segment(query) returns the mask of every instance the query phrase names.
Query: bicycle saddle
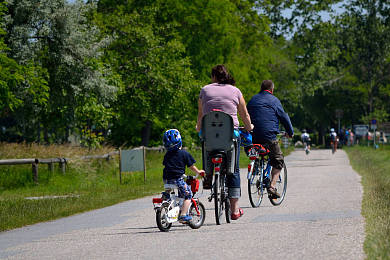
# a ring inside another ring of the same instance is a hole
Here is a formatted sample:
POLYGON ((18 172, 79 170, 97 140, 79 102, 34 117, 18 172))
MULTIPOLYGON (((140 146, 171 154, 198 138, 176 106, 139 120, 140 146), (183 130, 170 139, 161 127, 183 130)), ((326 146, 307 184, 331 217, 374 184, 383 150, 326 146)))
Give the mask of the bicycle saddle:
POLYGON ((264 147, 260 144, 253 144, 253 145, 252 149, 256 149, 255 150, 258 154, 263 156, 269 154, 270 151, 264 147))
POLYGON ((164 184, 164 188, 167 189, 176 189, 179 187, 175 184, 164 184))

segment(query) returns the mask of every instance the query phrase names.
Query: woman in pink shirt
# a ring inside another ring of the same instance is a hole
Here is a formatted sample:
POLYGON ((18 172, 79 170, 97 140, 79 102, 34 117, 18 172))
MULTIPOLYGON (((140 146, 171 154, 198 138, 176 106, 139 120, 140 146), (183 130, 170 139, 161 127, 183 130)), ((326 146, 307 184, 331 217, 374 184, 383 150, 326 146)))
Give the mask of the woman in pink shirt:
MULTIPOLYGON (((198 116, 196 129, 199 132, 201 128, 202 117, 206 114, 216 109, 224 112, 232 116, 235 130, 239 128, 239 121, 237 115, 237 111, 241 118, 247 131, 251 131, 253 128, 248 111, 247 110, 245 101, 241 92, 238 88, 234 86, 235 82, 232 76, 228 72, 224 65, 218 65, 214 67, 213 66, 211 74, 212 83, 203 87, 200 92, 198 103, 198 116)), ((227 183, 232 215, 231 217, 234 221, 243 215, 243 210, 238 205, 238 200, 241 195, 239 166, 232 175, 227 175, 227 183)), ((212 178, 211 173, 206 173, 204 184, 204 189, 210 189, 212 178)), ((236 161, 236 165, 239 165, 239 150, 238 148, 236 161)))

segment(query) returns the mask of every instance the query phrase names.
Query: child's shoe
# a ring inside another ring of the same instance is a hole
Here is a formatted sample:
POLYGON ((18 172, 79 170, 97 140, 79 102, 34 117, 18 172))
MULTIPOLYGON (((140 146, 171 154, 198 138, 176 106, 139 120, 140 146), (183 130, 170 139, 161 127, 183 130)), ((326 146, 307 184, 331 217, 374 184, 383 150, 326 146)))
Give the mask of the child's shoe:
POLYGON ((181 215, 183 216, 179 216, 179 219, 178 217, 179 222, 185 224, 192 220, 192 217, 188 215, 181 215))

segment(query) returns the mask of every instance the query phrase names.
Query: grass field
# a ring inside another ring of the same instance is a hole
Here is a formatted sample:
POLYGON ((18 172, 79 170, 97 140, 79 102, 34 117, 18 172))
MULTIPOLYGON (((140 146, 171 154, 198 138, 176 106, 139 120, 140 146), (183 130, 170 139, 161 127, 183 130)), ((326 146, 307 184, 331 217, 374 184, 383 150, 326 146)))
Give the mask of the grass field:
MULTIPOLYGON (((164 154, 156 151, 146 151, 146 162, 147 176, 145 184, 143 172, 125 173, 122 177, 122 184, 119 183, 118 155, 109 161, 103 159, 83 160, 73 160, 68 164, 66 173, 62 174, 57 165, 55 172, 51 173, 46 165, 39 165, 39 174, 38 185, 33 182, 31 170, 31 165, 0 166, 0 231, 8 230, 26 225, 67 216, 78 213, 115 204, 126 200, 138 198, 158 193, 163 190, 162 175, 162 163, 164 154), (42 197, 57 196, 53 198, 37 199, 25 199, 31 197, 42 197)), ((111 146, 91 151, 77 147, 58 145, 49 146, 12 144, 0 144, 0 159, 14 158, 55 158, 59 157, 76 158, 86 155, 97 154, 101 155, 114 150, 111 146)), ((197 161, 196 166, 202 169, 201 150, 192 150, 191 153, 197 161)), ((240 167, 246 168, 249 161, 244 152, 241 152, 240 167)), ((287 155, 293 148, 284 151, 287 155)), ((188 175, 192 173, 188 169, 188 175)))
POLYGON ((366 223, 365 229, 366 237, 364 244, 364 250, 368 259, 390 259, 390 146, 380 148, 376 150, 370 147, 362 146, 355 146, 352 148, 345 148, 353 167, 362 177, 362 184, 364 189, 362 207, 362 215, 364 216, 366 223))

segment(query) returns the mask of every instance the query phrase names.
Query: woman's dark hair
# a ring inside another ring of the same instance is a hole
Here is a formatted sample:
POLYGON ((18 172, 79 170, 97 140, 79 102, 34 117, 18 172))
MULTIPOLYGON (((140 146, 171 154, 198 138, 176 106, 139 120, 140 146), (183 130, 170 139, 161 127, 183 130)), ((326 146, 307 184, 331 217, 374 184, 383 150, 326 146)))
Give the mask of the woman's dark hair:
POLYGON ((235 85, 235 81, 233 77, 229 74, 225 66, 223 65, 216 65, 216 66, 212 68, 211 76, 215 78, 216 82, 220 84, 226 84, 235 85))

